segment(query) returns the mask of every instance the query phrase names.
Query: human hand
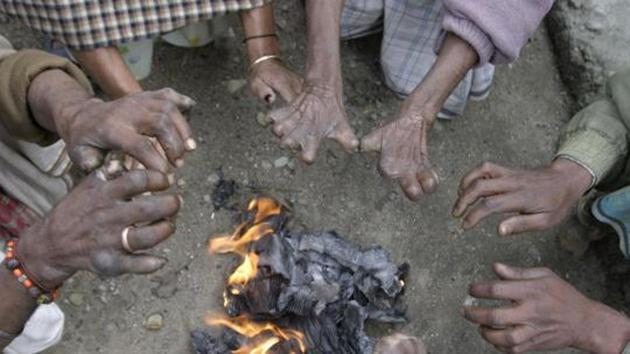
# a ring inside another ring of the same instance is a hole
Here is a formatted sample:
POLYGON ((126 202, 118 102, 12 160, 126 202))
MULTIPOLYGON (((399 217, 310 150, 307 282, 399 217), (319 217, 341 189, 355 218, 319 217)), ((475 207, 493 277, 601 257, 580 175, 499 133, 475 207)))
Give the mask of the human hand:
POLYGON ((348 122, 343 106, 340 88, 333 88, 333 86, 306 81, 302 87, 302 91, 288 106, 276 110, 270 113, 270 117, 274 123, 273 132, 282 139, 282 144, 291 148, 302 148, 302 160, 308 163, 313 163, 322 139, 329 138, 336 140, 348 151, 355 150, 358 146, 359 142, 348 122))
POLYGON ((463 228, 468 229, 474 227, 482 220, 495 213, 518 213, 518 215, 506 218, 499 224, 498 231, 500 235, 505 236, 530 231, 548 229, 560 223, 569 213, 571 209, 592 183, 592 176, 585 168, 567 159, 558 158, 549 166, 533 170, 515 170, 486 162, 466 175, 460 183, 457 200, 453 210, 454 217, 460 217, 466 214, 463 221, 463 228))
POLYGON ((135 251, 143 251, 151 248, 165 240, 174 232, 174 226, 168 219, 176 214, 180 206, 180 198, 174 194, 140 196, 146 192, 155 192, 167 189, 169 184, 165 175, 159 172, 146 170, 136 170, 124 173, 115 179, 106 182, 100 169, 81 183, 48 214, 44 219, 27 230, 20 238, 17 250, 19 258, 38 281, 48 288, 54 288, 60 285, 77 271, 86 270, 101 275, 112 276, 128 273, 150 273, 162 267, 167 260, 160 257, 144 254, 131 254, 125 250, 121 236, 124 229, 129 227, 128 238, 129 247, 135 251))
POLYGON ((133 157, 148 169, 167 173, 174 167, 182 166, 184 153, 196 149, 196 144, 192 136, 191 129, 181 112, 188 110, 195 104, 194 100, 169 88, 160 90, 136 93, 108 102, 93 98, 76 106, 68 107, 55 117, 55 124, 59 135, 66 142, 70 158, 84 170, 91 171, 102 164, 105 150, 119 150, 133 157), (156 138, 159 143, 159 148, 153 144, 151 138, 156 138))
POLYGON ((433 114, 425 114, 418 110, 403 104, 393 121, 369 134, 361 140, 361 151, 381 151, 380 168, 385 176, 398 182, 408 198, 414 201, 418 200, 425 194, 433 193, 439 185, 439 178, 429 161, 427 145, 427 134, 435 118, 433 114))
POLYGON ((419 338, 407 336, 402 334, 396 333, 396 334, 381 338, 376 345, 374 350, 374 354, 425 354, 427 353, 425 345, 419 338))
POLYGON ((533 268, 525 269, 512 267, 502 264, 494 264, 494 271, 500 280, 484 281, 470 285, 469 292, 471 296, 485 299, 511 301, 510 305, 493 308, 479 307, 464 307, 463 312, 465 319, 479 325, 481 336, 502 352, 511 353, 522 353, 534 350, 552 350, 570 347, 594 353, 620 353, 630 338, 630 322, 627 317, 610 308, 589 299, 548 269, 544 268, 533 268))
POLYGON ((287 103, 292 102, 301 90, 303 81, 302 77, 288 68, 280 60, 267 60, 254 65, 250 69, 248 79, 248 85, 251 93, 263 102, 269 104, 276 102, 276 92, 287 103))

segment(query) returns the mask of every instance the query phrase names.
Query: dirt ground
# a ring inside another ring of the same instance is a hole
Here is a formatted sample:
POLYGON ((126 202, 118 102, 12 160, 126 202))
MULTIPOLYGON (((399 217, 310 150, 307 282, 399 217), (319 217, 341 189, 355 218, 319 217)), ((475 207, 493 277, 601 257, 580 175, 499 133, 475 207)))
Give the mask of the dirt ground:
MULTIPOLYGON (((66 314, 66 328, 62 343, 47 353, 54 354, 87 353, 190 353, 189 330, 204 326, 204 316, 210 311, 221 311, 220 294, 229 263, 228 257, 209 257, 205 245, 209 235, 231 229, 233 213, 224 209, 215 213, 209 200, 215 171, 221 166, 227 178, 235 179, 241 186, 256 185, 267 193, 293 202, 297 224, 310 229, 332 229, 362 245, 379 244, 388 249, 397 262, 410 262, 411 268, 406 297, 410 322, 401 328, 375 330, 379 337, 394 329, 424 338, 431 353, 491 353, 495 350, 480 339, 476 328, 463 320, 457 312, 466 298, 467 284, 489 276, 491 262, 501 261, 520 266, 548 266, 595 299, 609 299, 606 273, 600 259, 592 249, 578 257, 561 247, 560 236, 576 232, 573 223, 553 231, 503 239, 496 235, 496 217, 475 230, 464 233, 450 214, 458 182, 465 172, 486 159, 512 166, 537 166, 551 159, 560 127, 568 120, 571 102, 559 78, 547 33, 544 29, 538 32, 515 65, 498 69, 492 93, 484 103, 471 103, 464 115, 453 121, 437 123, 431 135, 430 153, 443 181, 438 192, 415 204, 402 197, 396 185, 381 178, 377 169, 378 155, 347 154, 331 143, 322 146, 316 163, 309 167, 294 159, 291 153, 280 148, 271 132, 257 124, 255 116, 266 109, 241 90, 231 94, 225 82, 244 79, 244 56, 237 40, 188 51, 160 43, 156 48, 153 75, 144 83, 147 88, 172 87, 199 100, 191 115, 191 123, 201 144, 199 150, 188 157, 177 186, 185 201, 175 236, 156 251, 171 260, 164 269, 153 275, 102 279, 86 274, 80 274, 65 286, 60 304, 66 314), (143 324, 152 313, 163 316, 163 329, 149 332, 143 324), (278 158, 291 157, 290 165, 280 168, 273 166, 278 158)), ((344 43, 343 58, 346 104, 352 126, 362 135, 390 117, 399 102, 382 83, 378 65, 378 38, 344 43)), ((294 15, 298 2, 290 2, 277 11, 287 61, 301 70, 305 55, 303 17, 294 15)), ((0 33, 12 38, 19 47, 42 45, 40 39, 16 24, 0 25, 0 33)), ((243 186, 233 200, 241 203, 254 195, 243 186)), ((579 242, 568 244, 582 254, 579 242)))

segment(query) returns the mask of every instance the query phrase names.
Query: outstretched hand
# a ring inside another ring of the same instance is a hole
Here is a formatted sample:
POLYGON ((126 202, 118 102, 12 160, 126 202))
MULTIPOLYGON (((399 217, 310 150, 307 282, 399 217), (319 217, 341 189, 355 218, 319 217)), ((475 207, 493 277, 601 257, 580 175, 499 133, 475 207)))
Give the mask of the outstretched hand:
POLYGON ((277 93, 287 103, 292 102, 301 90, 303 81, 301 76, 288 68, 280 60, 266 60, 250 68, 248 80, 249 88, 253 95, 266 104, 271 104, 275 102, 277 98, 277 93))
POLYGON ((321 85, 306 81, 303 86, 302 91, 288 106, 271 112, 270 117, 274 123, 273 130, 275 134, 281 138, 282 144, 288 147, 302 150, 302 158, 305 162, 312 163, 315 159, 319 147, 323 138, 330 138, 335 140, 347 150, 352 151, 358 147, 359 142, 347 120, 340 91, 325 85, 321 85))
POLYGON ((84 170, 91 171, 103 164, 105 150, 119 150, 133 157, 148 169, 168 173, 171 169, 182 165, 185 152, 194 150, 196 146, 190 127, 182 112, 189 110, 196 103, 192 99, 169 88, 159 90, 137 93, 109 102, 94 98, 82 103, 79 107, 72 107, 64 111, 55 121, 58 134, 66 143, 70 158, 84 170), (155 138, 159 144, 154 144, 150 138, 155 138))
POLYGON ((380 168, 386 177, 397 181, 408 198, 414 201, 419 200, 423 195, 433 193, 439 185, 439 178, 432 166, 429 159, 427 145, 427 135, 433 120, 423 116, 415 111, 402 108, 392 122, 364 137, 361 142, 361 151, 381 151, 380 168))
POLYGON ((580 197, 585 193, 592 181, 592 176, 585 168, 567 159, 558 158, 550 166, 533 170, 516 170, 486 162, 466 175, 461 181, 458 192, 458 197, 453 210, 453 216, 458 217, 464 216, 463 227, 467 229, 474 227, 485 218, 496 213, 514 213, 518 214, 504 219, 499 225, 498 230, 500 235, 504 236, 531 231, 548 229, 560 223, 570 212, 580 197))
POLYGON ((160 172, 144 170, 136 170, 124 173, 119 177, 110 181, 104 181, 104 173, 99 169, 80 184, 41 221, 30 228, 21 236, 18 245, 18 253, 21 260, 36 278, 46 287, 54 288, 60 285, 77 271, 86 270, 100 275, 113 276, 125 273, 150 273, 162 267, 167 260, 160 257, 144 254, 133 254, 125 250, 121 236, 124 229, 131 226, 128 236, 129 247, 135 251, 145 251, 166 240, 174 231, 174 226, 169 219, 176 214, 180 206, 180 199, 176 194, 144 195, 144 193, 162 191, 169 187, 167 177, 160 172))
POLYGON ((511 302, 510 304, 493 308, 467 306, 463 308, 463 316, 469 321, 479 325, 481 336, 501 351, 507 353, 522 353, 535 350, 552 350, 571 347, 594 353, 620 353, 626 344, 630 326, 628 318, 608 307, 587 298, 547 268, 518 268, 496 263, 493 268, 499 279, 479 282, 470 285, 469 292, 471 296, 478 298, 511 302))

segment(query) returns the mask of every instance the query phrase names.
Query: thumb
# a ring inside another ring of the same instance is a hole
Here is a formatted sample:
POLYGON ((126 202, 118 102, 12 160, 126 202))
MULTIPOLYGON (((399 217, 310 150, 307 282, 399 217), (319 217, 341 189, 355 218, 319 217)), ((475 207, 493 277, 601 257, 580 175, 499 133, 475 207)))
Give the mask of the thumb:
POLYGON ((521 280, 536 279, 544 277, 549 275, 552 273, 546 268, 522 268, 509 266, 505 264, 501 263, 496 263, 492 266, 494 271, 502 280, 521 280))
POLYGON ((382 143, 384 132, 384 128, 379 128, 368 135, 362 138, 360 147, 361 151, 369 152, 371 151, 376 152, 380 151, 382 147, 382 143))
POLYGON ((69 156, 73 163, 79 166, 83 171, 90 172, 102 165, 104 157, 102 151, 94 147, 82 145, 69 150, 69 156))
POLYGON ((276 99, 276 94, 273 89, 261 80, 255 79, 250 85, 250 90, 252 94, 264 103, 268 104, 272 104, 276 99))
POLYGON ((359 141, 356 136, 354 132, 346 120, 343 120, 329 136, 339 143, 348 151, 355 151, 359 145, 359 141))

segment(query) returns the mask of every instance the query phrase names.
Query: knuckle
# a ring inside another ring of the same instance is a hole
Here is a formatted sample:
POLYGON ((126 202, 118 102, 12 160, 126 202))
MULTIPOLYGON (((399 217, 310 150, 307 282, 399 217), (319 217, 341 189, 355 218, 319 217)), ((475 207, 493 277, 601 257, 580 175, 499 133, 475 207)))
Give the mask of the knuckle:
POLYGON ((178 110, 177 109, 176 105, 172 101, 168 100, 162 103, 161 111, 167 115, 170 114, 171 114, 178 110))
POLYGON ((503 317, 500 312, 496 311, 491 311, 488 315, 488 321, 491 326, 498 326, 503 324, 503 317))
POLYGON ((136 188, 141 190, 145 190, 147 188, 149 176, 145 170, 135 170, 131 172, 130 173, 129 177, 130 179, 130 183, 136 188))
POLYGON ((488 291, 491 297, 497 297, 501 295, 502 291, 501 285, 498 283, 494 283, 490 285, 488 291))
POLYGON ((509 332, 506 336, 505 338, 507 343, 511 346, 515 346, 519 344, 520 344, 521 340, 519 335, 518 334, 513 332, 509 332))
POLYGON ((495 164, 492 163, 488 161, 484 161, 480 166, 480 169, 485 172, 487 172, 492 170, 495 168, 495 164))

